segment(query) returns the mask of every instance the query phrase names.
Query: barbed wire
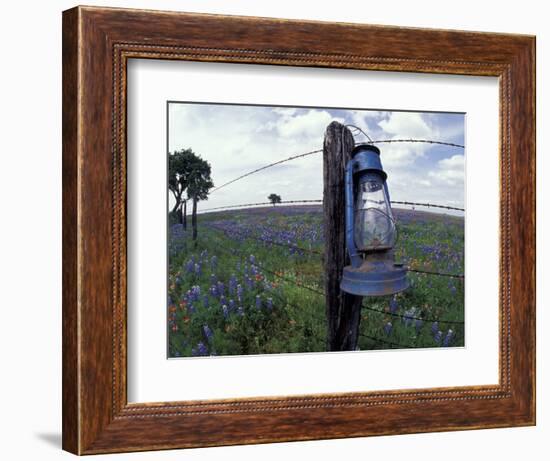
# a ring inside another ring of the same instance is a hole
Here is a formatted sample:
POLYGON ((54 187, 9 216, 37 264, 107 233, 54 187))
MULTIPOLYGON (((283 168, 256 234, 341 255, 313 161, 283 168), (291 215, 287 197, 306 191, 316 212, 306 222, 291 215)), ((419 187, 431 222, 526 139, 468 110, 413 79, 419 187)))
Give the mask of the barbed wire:
MULTIPOLYGON (((211 190, 210 193, 213 193, 225 187, 249 176, 269 168, 286 162, 318 153, 323 152, 323 149, 318 149, 307 152, 301 154, 293 155, 284 159, 268 164, 248 172, 229 181, 211 190)), ((369 140, 368 142, 362 144, 392 143, 404 142, 411 143, 423 143, 444 145, 454 147, 464 148, 465 146, 458 144, 440 141, 421 139, 400 139, 378 140, 373 140, 361 129, 353 125, 347 125, 363 133, 369 140)))
MULTIPOLYGON (((411 206, 419 206, 446 209, 460 211, 466 211, 462 208, 429 203, 402 201, 391 201, 392 204, 399 204, 411 206)), ((250 203, 229 205, 217 207, 213 207, 200 210, 202 212, 207 212, 226 209, 260 206, 273 205, 273 202, 258 202, 254 203, 250 203)), ((323 203, 323 199, 305 199, 301 200, 287 200, 279 202, 276 204, 288 204, 311 203, 316 203, 320 204, 323 203)))
MULTIPOLYGON (((306 289, 316 294, 324 296, 325 294, 324 292, 304 284, 296 280, 291 279, 281 274, 280 271, 275 271, 266 267, 262 264, 256 264, 260 269, 286 282, 293 284, 298 287, 306 289)), ((222 232, 226 237, 227 233, 225 230, 217 228, 213 226, 206 226, 217 231, 222 232)), ((220 245, 220 248, 223 248, 223 245, 220 245)), ((218 240, 220 243, 221 241, 219 238, 218 240)))
POLYGON ((464 325, 465 321, 460 321, 444 320, 432 318, 424 318, 406 314, 393 313, 390 311, 383 311, 378 309, 372 308, 368 306, 362 305, 362 309, 364 309, 375 312, 380 314, 389 315, 395 317, 401 318, 405 320, 420 320, 424 322, 432 323, 436 322, 445 324, 449 324, 464 325))
POLYGON ((417 206, 430 207, 446 209, 459 211, 463 211, 464 213, 465 209, 463 208, 455 207, 451 206, 434 204, 428 203, 417 202, 401 201, 391 201, 392 204, 399 204, 411 206, 417 206))
MULTIPOLYGON (((381 314, 386 314, 401 318, 413 320, 421 320, 424 322, 437 322, 440 324, 445 324, 464 325, 464 322, 422 318, 410 315, 406 315, 382 311, 370 307, 363 304, 361 309, 366 309, 381 314)), ((276 272, 267 268, 261 264, 257 264, 259 270, 265 272, 294 285, 300 288, 306 289, 320 296, 325 296, 324 291, 317 290, 301 283, 283 276, 276 272)), ((415 346, 402 344, 397 342, 375 337, 359 332, 358 335, 364 337, 380 344, 384 344, 388 345, 392 348, 411 349, 418 348, 415 346)), ((287 299, 282 297, 276 290, 270 293, 275 296, 279 301, 296 309, 302 308, 291 302, 287 299)), ((237 254, 228 250, 221 244, 217 249, 223 249, 223 252, 237 258, 242 262, 247 259, 242 252, 237 254)), ((312 336, 318 340, 323 342, 327 339, 318 336, 312 332, 312 336)), ((225 231, 212 227, 217 230, 227 235, 225 231)), ((242 274, 243 270, 241 265, 240 273, 242 274)), ((216 240, 221 242, 221 238, 216 240)))
MULTIPOLYGON (((369 141, 371 143, 373 142, 372 138, 362 129, 354 125, 348 124, 349 125, 345 125, 345 127, 353 129, 363 134, 369 141)), ((352 134, 353 136, 353 133, 352 134)))
MULTIPOLYGON (((327 294, 324 291, 317 289, 287 277, 281 274, 280 271, 275 271, 266 267, 262 264, 256 264, 261 270, 299 288, 306 289, 311 292, 323 297, 327 294)), ((403 319, 420 320, 431 323, 436 322, 446 324, 464 325, 464 321, 457 321, 432 318, 423 318, 415 316, 395 313, 378 310, 362 304, 362 308, 382 314, 403 318, 403 319)), ((209 225, 206 227, 222 233, 226 236, 228 236, 226 231, 213 226, 209 225)), ((222 244, 217 247, 227 254, 230 252, 222 244)), ((245 258, 242 252, 238 254, 241 256, 241 262, 245 258)), ((223 241, 218 238, 213 238, 221 243, 223 241)), ((236 254, 231 252, 232 256, 236 256, 236 254)))
MULTIPOLYGON (((306 253, 317 255, 322 257, 324 253, 320 251, 306 248, 293 244, 274 241, 269 239, 261 238, 249 235, 250 236, 246 236, 247 239, 251 239, 263 243, 268 243, 283 247, 289 248, 306 253)), ((431 275, 448 277, 452 278, 465 279, 464 274, 453 274, 445 272, 436 271, 407 266, 407 270, 411 272, 420 273, 431 275)), ((214 225, 210 224, 207 227, 223 232, 226 236, 230 237, 225 230, 214 225)))
MULTIPOLYGON (((245 238, 257 241, 261 243, 267 243, 301 252, 315 255, 320 256, 324 256, 324 252, 310 248, 306 248, 296 245, 290 243, 280 242, 273 240, 265 238, 261 238, 251 235, 247 235, 245 238)), ((464 279, 464 274, 453 274, 449 273, 423 269, 411 267, 407 266, 407 270, 413 272, 418 273, 422 273, 430 275, 442 276, 454 278, 464 279)), ((224 230, 218 226, 213 225, 209 223, 208 227, 213 228, 225 232, 224 230)))
MULTIPOLYGON (((267 243, 287 248, 293 249, 297 251, 318 255, 322 256, 324 253, 320 251, 313 249, 304 248, 290 243, 285 243, 265 238, 261 238, 247 234, 246 238, 254 240, 263 243, 267 243)), ((209 223, 209 227, 219 229, 217 230, 223 231, 223 229, 218 226, 213 225, 209 223)))
POLYGON ((379 343, 382 343, 387 344, 392 346, 396 346, 400 348, 417 348, 416 346, 408 345, 404 345, 399 343, 386 340, 361 333, 359 333, 359 336, 367 338, 379 343))
POLYGON ((323 151, 323 149, 319 149, 304 153, 295 155, 289 157, 272 163, 261 167, 246 173, 217 187, 211 190, 210 193, 216 192, 222 188, 256 173, 269 168, 286 162, 292 160, 305 157, 313 154, 318 153, 323 151))
POLYGON ((442 276, 454 278, 464 279, 464 275, 462 274, 452 274, 443 272, 431 271, 422 269, 414 268, 410 268, 406 269, 412 272, 421 273, 431 275, 442 276))
POLYGON ((423 139, 391 139, 387 140, 373 140, 362 144, 367 144, 390 143, 398 143, 402 142, 411 143, 423 143, 443 145, 460 148, 464 149, 466 146, 454 143, 439 141, 423 139))
MULTIPOLYGON (((255 203, 251 203, 231 205, 202 209, 201 212, 220 210, 224 209, 239 208, 257 206, 273 205, 273 202, 257 202, 255 203)), ((303 200, 286 200, 277 203, 280 204, 287 204, 308 203, 322 203, 322 200, 318 199, 305 199, 303 200)))

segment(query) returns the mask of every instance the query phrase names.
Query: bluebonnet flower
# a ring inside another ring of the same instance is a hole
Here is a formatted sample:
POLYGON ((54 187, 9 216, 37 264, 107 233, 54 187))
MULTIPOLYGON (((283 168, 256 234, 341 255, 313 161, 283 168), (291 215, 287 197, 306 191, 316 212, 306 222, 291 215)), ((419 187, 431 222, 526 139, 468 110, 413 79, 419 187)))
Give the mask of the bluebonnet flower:
POLYGON ((259 309, 261 308, 262 302, 261 304, 261 299, 259 295, 256 295, 255 302, 256 308, 259 309))
POLYGON ((431 330, 432 335, 435 336, 436 334, 439 330, 439 326, 437 321, 436 321, 432 323, 431 330))
POLYGON ((437 344, 438 343, 441 341, 442 335, 442 331, 439 330, 434 336, 434 340, 437 344))
POLYGON ((454 333, 452 329, 449 329, 446 335, 443 340, 443 345, 444 347, 448 347, 451 344, 454 337, 454 333))
POLYGON ((245 315, 244 310, 242 306, 239 306, 237 310, 238 315, 243 316, 245 315))
POLYGON ((217 277, 213 272, 210 277, 210 283, 213 285, 217 284, 217 277))
POLYGON ((226 298, 223 294, 221 297, 220 295, 220 304, 227 304, 226 298))
POLYGON ((229 315, 229 310, 227 305, 223 305, 222 308, 223 315, 225 319, 227 319, 229 315))
POLYGON ((249 258, 249 261, 253 264, 255 264, 255 257, 252 253, 249 258))
POLYGON ((194 262, 190 260, 188 260, 185 265, 185 269, 187 273, 192 273, 194 269, 194 262))
POLYGON ((232 274, 229 281, 228 288, 230 294, 234 294, 236 290, 237 286, 237 280, 234 274, 232 274))
POLYGON ((213 273, 217 265, 217 256, 214 255, 210 260, 210 265, 213 273))
POLYGON ((196 263, 194 267, 195 274, 199 276, 202 272, 202 267, 200 263, 196 263))
POLYGON ((406 310, 404 314, 403 321, 405 324, 405 326, 409 326, 413 322, 413 318, 416 311, 417 310, 413 307, 408 310, 406 310))
POLYGON ((218 292, 220 296, 224 294, 224 283, 222 281, 218 281, 217 286, 218 292))
POLYGON ((199 300, 201 292, 200 286, 196 285, 195 285, 191 287, 191 296, 192 300, 197 301, 199 300))
POLYGON ((392 323, 388 321, 384 326, 384 331, 387 336, 389 336, 391 334, 392 330, 392 323))
POLYGON ((196 310, 192 303, 190 301, 187 306, 188 312, 191 313, 191 314, 196 312, 196 310))
POLYGON ((208 341, 210 342, 213 335, 213 333, 209 326, 206 324, 204 325, 203 326, 203 332, 208 341))
POLYGON ((203 297, 203 306, 206 308, 210 307, 209 306, 209 297, 206 293, 203 297))
POLYGON ((192 348, 192 356, 203 356, 208 355, 208 349, 206 345, 201 341, 197 344, 197 346, 196 348, 192 348))
POLYGON ((237 286, 237 298, 239 302, 242 302, 243 294, 243 288, 239 283, 237 286))
POLYGON ((392 313, 395 313, 398 309, 398 304, 397 299, 394 295, 390 301, 389 305, 391 314, 392 313))
POLYGON ((421 319, 417 319, 415 322, 415 327, 417 335, 418 334, 422 328, 423 324, 423 321, 421 319))
POLYGON ((235 302, 232 298, 231 300, 230 298, 228 306, 230 311, 234 311, 235 309, 235 302))
POLYGON ((272 310, 273 306, 273 301, 271 297, 269 298, 267 298, 267 308, 270 310, 272 310))

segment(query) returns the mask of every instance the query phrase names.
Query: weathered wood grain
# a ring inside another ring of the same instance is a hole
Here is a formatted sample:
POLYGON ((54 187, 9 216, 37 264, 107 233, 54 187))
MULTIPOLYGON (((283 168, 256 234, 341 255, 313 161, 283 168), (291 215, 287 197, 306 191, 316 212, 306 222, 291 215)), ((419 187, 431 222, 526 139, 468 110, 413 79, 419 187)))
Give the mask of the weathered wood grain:
POLYGON ((85 7, 80 7, 63 13, 63 448, 78 454, 247 443, 527 425, 535 422, 535 37, 525 36, 313 22, 85 7), (498 76, 500 82, 501 238, 500 309, 500 381, 498 385, 440 389, 244 399, 213 401, 128 404, 126 397, 126 100, 126 62, 133 58, 188 60, 320 67, 498 76))
POLYGON ((362 297, 351 295, 340 290, 340 281, 344 266, 350 263, 346 248, 345 235, 345 191, 344 172, 354 146, 354 139, 349 129, 338 122, 332 122, 326 129, 323 148, 323 203, 325 248, 324 253, 325 297, 328 326, 327 346, 329 351, 344 351, 355 350, 358 342, 362 297))

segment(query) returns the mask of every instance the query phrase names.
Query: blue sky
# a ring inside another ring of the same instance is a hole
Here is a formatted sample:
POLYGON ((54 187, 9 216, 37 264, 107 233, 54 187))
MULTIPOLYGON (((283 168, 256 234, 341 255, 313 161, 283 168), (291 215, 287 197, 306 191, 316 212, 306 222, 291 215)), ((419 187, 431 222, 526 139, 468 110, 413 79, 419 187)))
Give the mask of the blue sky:
MULTIPOLYGON (((294 155, 322 148, 325 127, 333 120, 355 125, 367 132, 374 140, 408 138, 429 139, 464 145, 464 114, 413 112, 378 110, 361 110, 275 107, 184 103, 169 103, 168 147, 170 152, 184 148, 190 148, 211 164, 214 183, 218 186, 242 174, 278 160, 294 155)), ((426 202, 460 207, 464 207, 464 149, 454 147, 428 144, 397 143, 393 144, 379 144, 383 166, 388 174, 388 184, 392 200, 426 202)), ((266 201, 270 193, 279 194, 283 200, 322 199, 322 152, 279 165, 248 177, 212 193, 209 200, 199 204, 199 209, 245 203, 266 201)), ((361 135, 356 135, 356 142, 367 140, 361 135)))

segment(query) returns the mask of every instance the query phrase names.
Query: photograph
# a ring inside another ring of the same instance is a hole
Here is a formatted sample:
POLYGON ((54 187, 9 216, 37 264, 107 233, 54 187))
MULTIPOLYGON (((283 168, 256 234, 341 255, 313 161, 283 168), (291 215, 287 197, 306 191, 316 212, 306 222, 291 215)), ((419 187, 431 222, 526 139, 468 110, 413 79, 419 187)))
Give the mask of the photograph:
POLYGON ((167 318, 168 358, 380 350, 422 348, 452 348, 465 347, 464 259, 465 171, 465 113, 321 107, 300 107, 167 101, 167 225, 168 233, 167 318), (340 322, 327 307, 327 269, 338 262, 327 258, 326 246, 342 229, 327 219, 326 208, 333 202, 345 211, 346 262, 338 281, 340 291, 334 299, 357 312, 349 327, 355 330, 337 348, 329 333, 332 324, 340 322), (342 147, 331 154, 345 167, 334 175, 340 179, 345 195, 324 195, 323 157, 330 155, 329 126, 336 127, 336 136, 352 138, 351 153, 342 147))

